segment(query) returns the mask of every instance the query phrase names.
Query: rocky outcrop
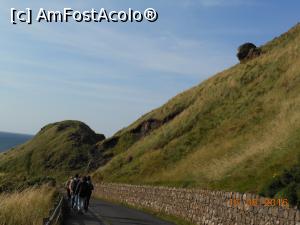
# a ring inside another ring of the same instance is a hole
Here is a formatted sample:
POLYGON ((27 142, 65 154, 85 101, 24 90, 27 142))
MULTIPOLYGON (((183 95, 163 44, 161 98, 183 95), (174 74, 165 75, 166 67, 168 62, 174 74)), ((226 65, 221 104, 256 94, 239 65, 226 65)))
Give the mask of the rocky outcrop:
POLYGON ((105 139, 105 136, 100 134, 93 134, 95 135, 87 134, 79 131, 75 131, 77 132, 70 133, 68 137, 68 140, 72 141, 75 144, 79 146, 83 144, 88 144, 92 145, 96 143, 105 139))
POLYGON ((238 48, 238 51, 237 56, 241 63, 242 62, 255 58, 261 54, 261 50, 258 48, 252 43, 246 43, 242 45, 238 48))
POLYGON ((106 150, 114 147, 118 144, 119 138, 118 136, 114 136, 114 137, 109 138, 103 141, 104 142, 99 142, 97 145, 97 149, 102 152, 106 150))
POLYGON ((172 120, 178 115, 182 112, 182 110, 178 110, 168 115, 164 118, 161 120, 156 119, 152 118, 148 119, 144 121, 135 128, 130 131, 133 134, 137 135, 141 137, 145 136, 151 132, 152 131, 167 123, 172 120))
POLYGON ((148 119, 140 124, 140 125, 135 128, 131 130, 131 133, 141 136, 144 136, 151 132, 152 130, 156 129, 162 125, 162 121, 155 119, 148 119))
MULTIPOLYGON (((142 138, 149 134, 156 129, 172 120, 184 110, 182 109, 171 113, 164 118, 160 120, 159 119, 151 118, 145 120, 139 123, 136 127, 122 133, 118 133, 112 137, 99 142, 95 145, 95 149, 91 153, 94 159, 90 161, 88 166, 88 170, 91 171, 99 167, 104 165, 112 159, 116 155, 115 149, 119 149, 116 151, 125 151, 131 147, 134 143, 138 141, 142 138)), ((129 163, 133 160, 133 156, 129 156, 126 160, 127 163, 129 163)))
POLYGON ((114 153, 110 151, 112 149, 117 145, 119 141, 119 138, 120 137, 116 136, 106 139, 105 139, 99 142, 95 145, 95 148, 90 151, 90 153, 92 156, 92 160, 90 160, 88 164, 87 169, 89 172, 94 170, 101 166, 105 165, 108 162, 114 157, 114 153))

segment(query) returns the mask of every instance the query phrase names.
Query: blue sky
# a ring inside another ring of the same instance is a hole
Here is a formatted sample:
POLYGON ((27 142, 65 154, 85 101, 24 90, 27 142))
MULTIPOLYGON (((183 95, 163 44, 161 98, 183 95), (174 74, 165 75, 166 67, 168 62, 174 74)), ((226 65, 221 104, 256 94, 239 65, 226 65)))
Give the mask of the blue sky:
POLYGON ((159 106, 178 93, 197 84, 218 72, 237 63, 236 48, 244 42, 250 41, 260 45, 286 31, 299 21, 300 2, 296 0, 279 1, 263 0, 158 0, 148 1, 132 0, 122 1, 114 0, 76 1, 22 1, 11 0, 1 4, 0 13, 0 69, 0 100, 1 104, 0 119, 0 130, 34 134, 47 123, 69 119, 81 120, 98 132, 109 136, 121 128, 126 126, 145 113, 159 106), (159 14, 159 20, 154 23, 132 23, 122 24, 100 23, 38 24, 13 26, 10 22, 10 8, 23 9, 27 7, 35 10, 41 7, 51 10, 60 10, 67 6, 76 9, 106 8, 113 10, 132 9, 143 10, 149 7, 155 8, 159 14))

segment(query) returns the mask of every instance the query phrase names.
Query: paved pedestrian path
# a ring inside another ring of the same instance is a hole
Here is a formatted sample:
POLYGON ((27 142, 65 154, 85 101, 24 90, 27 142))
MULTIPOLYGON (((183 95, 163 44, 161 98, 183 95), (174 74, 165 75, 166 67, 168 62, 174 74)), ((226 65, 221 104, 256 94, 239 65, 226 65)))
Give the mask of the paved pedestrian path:
POLYGON ((111 203, 106 202, 99 200, 92 200, 90 206, 89 212, 82 214, 78 214, 71 211, 65 222, 66 225, 174 225, 173 223, 167 222, 146 213, 133 209, 111 203))

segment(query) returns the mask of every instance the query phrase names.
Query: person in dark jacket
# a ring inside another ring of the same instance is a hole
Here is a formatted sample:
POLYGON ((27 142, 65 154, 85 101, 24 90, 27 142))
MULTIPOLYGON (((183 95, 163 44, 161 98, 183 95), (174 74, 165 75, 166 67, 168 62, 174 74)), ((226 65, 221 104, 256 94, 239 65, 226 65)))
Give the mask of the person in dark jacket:
POLYGON ((94 189, 94 187, 90 176, 88 176, 87 179, 88 186, 88 190, 86 199, 85 204, 85 208, 84 206, 85 211, 88 211, 89 204, 92 193, 92 192, 94 189))
POLYGON ((86 199, 88 195, 89 186, 87 182, 87 178, 84 176, 78 184, 76 190, 75 194, 77 195, 77 209, 79 213, 82 213, 85 205, 86 199))

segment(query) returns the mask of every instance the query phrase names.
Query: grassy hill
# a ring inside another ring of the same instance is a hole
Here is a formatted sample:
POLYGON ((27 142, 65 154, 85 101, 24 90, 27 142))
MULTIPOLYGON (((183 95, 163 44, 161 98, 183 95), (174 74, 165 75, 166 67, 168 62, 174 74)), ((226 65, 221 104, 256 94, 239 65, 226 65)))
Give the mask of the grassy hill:
POLYGON ((109 139, 97 134, 86 125, 77 121, 65 121, 45 126, 31 141, 0 155, 0 191, 12 187, 28 185, 48 179, 52 177, 62 180, 76 172, 94 171, 94 178, 98 181, 189 187, 195 187, 235 191, 260 192, 269 196, 279 195, 287 192, 294 196, 300 187, 300 25, 297 25, 285 34, 260 47, 261 55, 237 65, 216 75, 197 86, 178 95, 161 107, 148 113, 126 128, 122 129, 109 139))
POLYGON ((95 153, 95 144, 106 138, 102 135, 98 135, 86 125, 77 121, 63 121, 63 122, 51 124, 46 126, 31 140, 26 143, 15 148, 5 153, 0 154, 0 188, 2 185, 2 189, 17 185, 23 185, 27 183, 32 183, 41 181, 47 177, 51 177, 61 179, 80 171, 86 171, 92 169, 96 164, 104 161, 99 154, 95 153))
POLYGON ((299 163, 300 155, 300 24, 286 33, 261 47, 262 54, 258 57, 233 67, 216 75, 197 86, 178 95, 161 107, 145 115, 128 127, 122 130, 112 137, 97 144, 98 151, 104 153, 107 157, 112 159, 108 164, 98 169, 94 174, 95 179, 111 182, 121 182, 139 184, 154 184, 227 190, 234 191, 250 191, 257 192, 263 188, 276 177, 281 175, 284 170, 288 170, 299 163))

